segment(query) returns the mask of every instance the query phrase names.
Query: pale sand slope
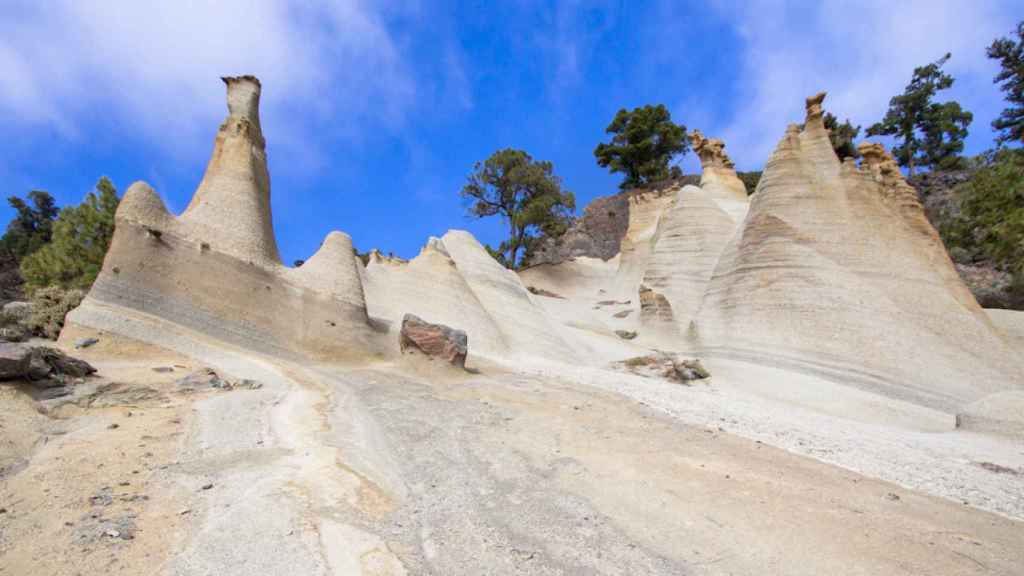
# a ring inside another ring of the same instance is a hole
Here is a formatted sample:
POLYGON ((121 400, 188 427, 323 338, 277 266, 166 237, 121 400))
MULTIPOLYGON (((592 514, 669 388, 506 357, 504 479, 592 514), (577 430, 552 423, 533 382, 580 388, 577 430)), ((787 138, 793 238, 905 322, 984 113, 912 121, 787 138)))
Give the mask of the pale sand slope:
MULTIPOLYGON (((14 574, 72 574, 89 567, 132 574, 832 574, 1012 574, 1024 561, 1024 523, 847 471, 769 446, 770 441, 873 473, 886 466, 920 482, 924 490, 964 499, 1024 518, 1024 478, 989 471, 972 462, 990 461, 1008 468, 1024 469, 1024 456, 996 439, 966 434, 916 433, 881 423, 864 424, 771 401, 732 385, 730 365, 712 364, 717 376, 712 385, 688 387, 604 371, 536 361, 521 374, 482 364, 480 375, 459 375, 414 363, 368 367, 299 366, 219 345, 153 317, 138 315, 125 328, 188 353, 194 360, 175 360, 165 351, 125 358, 119 340, 103 334, 100 346, 79 353, 106 371, 167 389, 147 368, 172 362, 204 363, 230 374, 260 380, 264 388, 171 399, 152 407, 87 412, 66 422, 75 431, 36 451, 24 471, 0 480, 0 498, 9 503, 0 566, 11 566, 14 574), (147 463, 138 489, 150 499, 132 503, 140 528, 131 542, 101 538, 85 552, 69 543, 74 530, 62 527, 64 518, 102 485, 112 485, 139 461, 147 463), (146 446, 104 446, 131 456, 125 460, 82 448, 110 441, 116 431, 146 446), (764 445, 730 433, 765 438, 764 445), (112 420, 122 424, 115 432, 105 427, 112 420)), ((926 428, 941 417, 909 407, 905 419, 926 428)), ((753 372, 773 389, 788 376, 753 372)))

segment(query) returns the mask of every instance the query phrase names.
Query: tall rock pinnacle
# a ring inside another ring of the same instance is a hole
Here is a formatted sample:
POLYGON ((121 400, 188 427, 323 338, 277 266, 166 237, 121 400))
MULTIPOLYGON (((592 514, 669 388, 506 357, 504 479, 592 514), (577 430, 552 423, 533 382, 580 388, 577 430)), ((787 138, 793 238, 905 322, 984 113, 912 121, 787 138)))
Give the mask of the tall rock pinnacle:
POLYGON ((690 133, 689 138, 693 149, 700 159, 702 170, 701 187, 707 191, 721 193, 746 202, 747 196, 745 185, 738 179, 733 163, 725 153, 725 144, 721 139, 713 138, 706 138, 699 130, 695 130, 690 133))
POLYGON ((202 181, 181 219, 190 226, 199 239, 210 244, 214 249, 246 261, 264 265, 281 263, 274 235, 270 205, 270 184, 266 161, 265 144, 259 120, 259 100, 261 88, 259 80, 253 76, 223 77, 227 90, 228 116, 221 125, 215 140, 214 148, 202 181))

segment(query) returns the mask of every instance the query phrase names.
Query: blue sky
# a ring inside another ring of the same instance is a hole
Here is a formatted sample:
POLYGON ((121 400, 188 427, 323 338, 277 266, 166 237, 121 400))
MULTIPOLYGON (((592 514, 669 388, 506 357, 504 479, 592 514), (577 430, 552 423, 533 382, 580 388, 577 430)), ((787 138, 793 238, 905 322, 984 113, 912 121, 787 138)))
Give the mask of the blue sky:
MULTIPOLYGON (((263 80, 263 117, 271 175, 275 226, 284 261, 308 257, 331 229, 350 233, 357 246, 413 257, 429 236, 454 228, 467 228, 483 241, 497 244, 506 228, 498 221, 467 220, 458 192, 473 164, 499 148, 516 147, 551 162, 581 206, 596 196, 614 193, 619 179, 596 166, 592 152, 618 108, 665 103, 677 122, 723 139, 740 169, 760 169, 788 123, 802 121, 803 97, 827 89, 826 108, 863 126, 880 119, 890 97, 903 89, 914 67, 953 52, 947 68, 958 80, 948 94, 975 114, 967 152, 976 153, 991 146, 989 123, 1004 105, 992 81, 997 65, 984 57, 984 48, 1024 18, 1024 5, 1011 1, 707 2, 376 1, 304 2, 245 1, 141 3, 115 0, 31 2, 3 0, 0 7, 0 174, 5 196, 45 188, 63 205, 78 203, 101 175, 108 175, 122 192, 135 180, 149 181, 176 213, 183 210, 199 182, 219 123, 226 112, 219 76, 252 73, 263 80)), ((692 153, 681 161, 686 172, 699 169, 692 153)), ((6 204, 0 211, 3 223, 12 216, 6 204)))

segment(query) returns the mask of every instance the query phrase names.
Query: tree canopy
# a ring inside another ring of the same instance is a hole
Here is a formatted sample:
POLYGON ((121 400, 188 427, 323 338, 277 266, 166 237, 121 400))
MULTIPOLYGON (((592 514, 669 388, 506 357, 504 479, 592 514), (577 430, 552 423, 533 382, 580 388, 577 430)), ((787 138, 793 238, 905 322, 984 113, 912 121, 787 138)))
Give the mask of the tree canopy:
POLYGON ((15 209, 16 215, 9 223, 4 234, 0 239, 0 246, 19 263, 27 256, 39 249, 50 241, 54 222, 59 212, 52 196, 45 191, 33 190, 27 194, 28 202, 16 196, 9 197, 8 201, 11 207, 15 209))
POLYGON ((515 268, 519 263, 520 250, 528 249, 541 237, 559 235, 565 231, 575 209, 575 200, 572 192, 562 189, 561 180, 553 172, 552 162, 535 160, 523 150, 504 149, 495 152, 483 162, 477 162, 460 194, 468 203, 469 215, 479 218, 498 215, 509 225, 509 238, 496 249, 488 247, 488 251, 506 267, 515 268))
POLYGON ((825 127, 829 130, 831 143, 838 157, 841 159, 848 157, 856 158, 859 157, 854 141, 860 133, 861 127, 852 125, 848 118, 844 123, 840 124, 836 116, 830 113, 826 113, 823 120, 825 127))
POLYGON ((1016 33, 1017 41, 1005 37, 995 40, 987 49, 988 57, 999 61, 1001 69, 994 80, 1006 94, 1006 100, 1010 103, 992 123, 992 127, 1001 133, 996 140, 1001 143, 1013 141, 1024 144, 1024 20, 1017 25, 1016 33))
POLYGON ((867 135, 894 135, 898 143, 892 150, 893 154, 900 166, 906 166, 910 175, 914 175, 916 166, 939 167, 948 167, 959 159, 967 129, 973 118, 971 113, 963 110, 959 104, 953 101, 942 103, 932 102, 938 91, 949 89, 955 80, 941 69, 952 55, 948 53, 937 61, 915 69, 911 80, 903 94, 893 97, 890 101, 888 110, 883 120, 868 128, 867 135))
POLYGON ((610 169, 612 173, 622 172, 625 176, 619 187, 625 189, 645 186, 669 178, 671 174, 669 164, 673 157, 686 153, 689 147, 684 126, 673 123, 668 109, 661 104, 638 107, 631 111, 620 109, 611 123, 606 129, 606 133, 613 135, 610 143, 600 143, 593 152, 599 165, 610 169))
POLYGON ((24 259, 20 267, 29 292, 48 286, 88 289, 98 274, 114 231, 114 217, 119 201, 116 189, 108 178, 102 177, 80 205, 62 209, 53 227, 51 241, 24 259))

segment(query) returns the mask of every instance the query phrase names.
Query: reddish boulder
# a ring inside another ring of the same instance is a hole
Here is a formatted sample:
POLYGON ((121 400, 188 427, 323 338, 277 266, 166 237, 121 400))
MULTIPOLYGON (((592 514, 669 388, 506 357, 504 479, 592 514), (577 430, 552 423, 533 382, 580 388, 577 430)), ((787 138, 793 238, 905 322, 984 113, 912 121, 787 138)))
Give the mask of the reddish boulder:
POLYGON ((438 357, 455 366, 464 368, 468 349, 468 338, 464 331, 451 328, 445 325, 429 323, 412 314, 406 314, 403 319, 400 335, 400 347, 403 353, 410 349, 418 351, 430 357, 438 357))

